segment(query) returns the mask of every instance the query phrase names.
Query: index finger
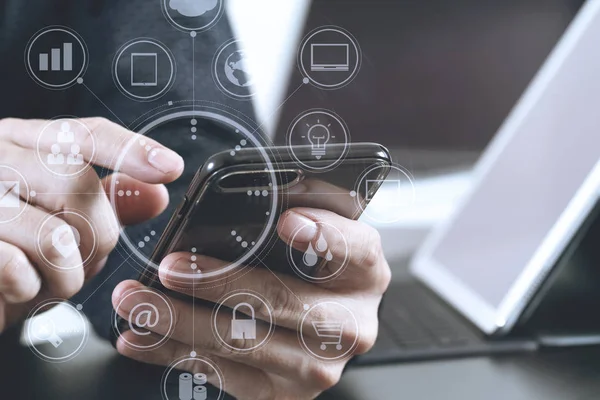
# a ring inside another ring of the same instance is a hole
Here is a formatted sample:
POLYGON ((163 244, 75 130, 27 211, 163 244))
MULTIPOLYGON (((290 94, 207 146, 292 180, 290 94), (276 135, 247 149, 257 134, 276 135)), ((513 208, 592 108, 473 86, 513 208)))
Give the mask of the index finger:
POLYGON ((4 137, 19 146, 39 152, 42 159, 52 152, 52 146, 59 142, 59 135, 63 134, 63 128, 70 141, 79 147, 79 151, 86 163, 90 162, 98 166, 114 169, 117 158, 122 158, 118 171, 146 183, 168 183, 178 178, 182 173, 184 166, 184 161, 179 155, 154 140, 133 132, 104 118, 85 118, 83 119, 64 119, 52 121, 34 120, 4 120, 0 128, 0 137, 4 137), (126 154, 122 155, 125 150, 126 154))

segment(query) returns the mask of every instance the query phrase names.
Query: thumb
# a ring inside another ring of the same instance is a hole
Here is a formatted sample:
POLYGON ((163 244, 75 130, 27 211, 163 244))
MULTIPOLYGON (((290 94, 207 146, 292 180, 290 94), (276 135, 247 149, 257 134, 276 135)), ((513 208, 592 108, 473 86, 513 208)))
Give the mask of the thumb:
POLYGON ((127 175, 120 173, 116 173, 103 179, 102 183, 108 196, 115 199, 114 210, 119 220, 122 225, 134 225, 151 219, 161 214, 167 208, 169 201, 169 195, 165 186, 161 184, 150 184, 139 181, 127 175))

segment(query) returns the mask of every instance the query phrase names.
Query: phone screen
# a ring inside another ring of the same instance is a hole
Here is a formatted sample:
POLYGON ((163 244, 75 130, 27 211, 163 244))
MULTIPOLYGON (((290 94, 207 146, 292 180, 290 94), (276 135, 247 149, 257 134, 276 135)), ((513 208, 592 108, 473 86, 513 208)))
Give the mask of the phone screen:
MULTIPOLYGON (((285 161, 266 166, 261 157, 247 157, 245 161, 209 172, 200 172, 198 178, 204 175, 203 182, 197 182, 197 188, 188 193, 187 204, 180 216, 175 217, 167 231, 171 230, 171 237, 163 237, 164 247, 158 248, 152 258, 154 264, 159 264, 163 257, 174 252, 190 253, 189 271, 175 278, 188 282, 191 278, 200 285, 212 285, 246 272, 249 267, 265 267, 275 271, 300 275, 301 277, 319 279, 319 270, 327 261, 327 243, 317 243, 303 251, 293 249, 277 236, 277 225, 282 214, 288 209, 302 207, 328 210, 350 219, 357 219, 368 202, 383 181, 388 170, 389 160, 373 157, 348 157, 333 169, 323 171, 319 168, 328 164, 327 160, 307 160, 300 165, 294 161, 285 161), (194 262, 194 254, 207 256, 223 261, 223 266, 217 270, 200 272, 194 262), (373 182, 365 194, 358 190, 360 182, 373 182)), ((212 157, 216 160, 229 155, 223 153, 212 157)), ((323 227, 323 229, 335 229, 335 227, 323 227)))

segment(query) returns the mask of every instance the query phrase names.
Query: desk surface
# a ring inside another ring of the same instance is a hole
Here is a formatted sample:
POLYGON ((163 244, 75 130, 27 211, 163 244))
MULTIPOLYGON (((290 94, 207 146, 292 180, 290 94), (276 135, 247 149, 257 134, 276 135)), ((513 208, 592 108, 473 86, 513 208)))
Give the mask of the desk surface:
MULTIPOLYGON (((322 400, 339 399, 356 400, 360 399, 455 400, 506 400, 596 400, 600 392, 600 349, 581 348, 567 351, 551 351, 534 354, 505 356, 494 358, 478 358, 402 364, 374 367, 356 368, 348 370, 339 386, 322 396, 322 400)), ((110 400, 131 399, 160 400, 160 378, 165 369, 140 364, 119 356, 107 343, 91 338, 85 350, 75 359, 65 364, 51 364, 38 359, 29 349, 7 344, 0 345, 0 399, 63 399, 110 400)))

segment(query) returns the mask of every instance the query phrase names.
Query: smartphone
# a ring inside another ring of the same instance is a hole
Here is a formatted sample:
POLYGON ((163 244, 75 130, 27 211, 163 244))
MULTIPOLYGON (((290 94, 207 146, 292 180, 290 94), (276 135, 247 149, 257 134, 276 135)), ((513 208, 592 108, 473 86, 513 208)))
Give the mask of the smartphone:
POLYGON ((160 282, 157 273, 160 262, 168 255, 175 252, 191 253, 188 271, 173 278, 184 284, 193 280, 197 289, 218 285, 242 275, 254 267, 264 267, 280 273, 296 274, 311 281, 312 276, 318 282, 318 273, 328 261, 318 255, 318 262, 302 263, 303 252, 292 249, 277 236, 277 225, 281 216, 286 210, 297 207, 305 207, 329 210, 349 219, 358 219, 389 173, 391 165, 391 156, 386 148, 376 143, 356 143, 345 145, 331 145, 316 152, 313 146, 250 148, 218 153, 209 158, 198 170, 183 199, 173 214, 138 280, 146 286, 158 289, 177 298, 190 298, 183 294, 166 289, 160 282), (223 261, 223 267, 207 273, 194 264, 194 254, 212 257, 223 261))

